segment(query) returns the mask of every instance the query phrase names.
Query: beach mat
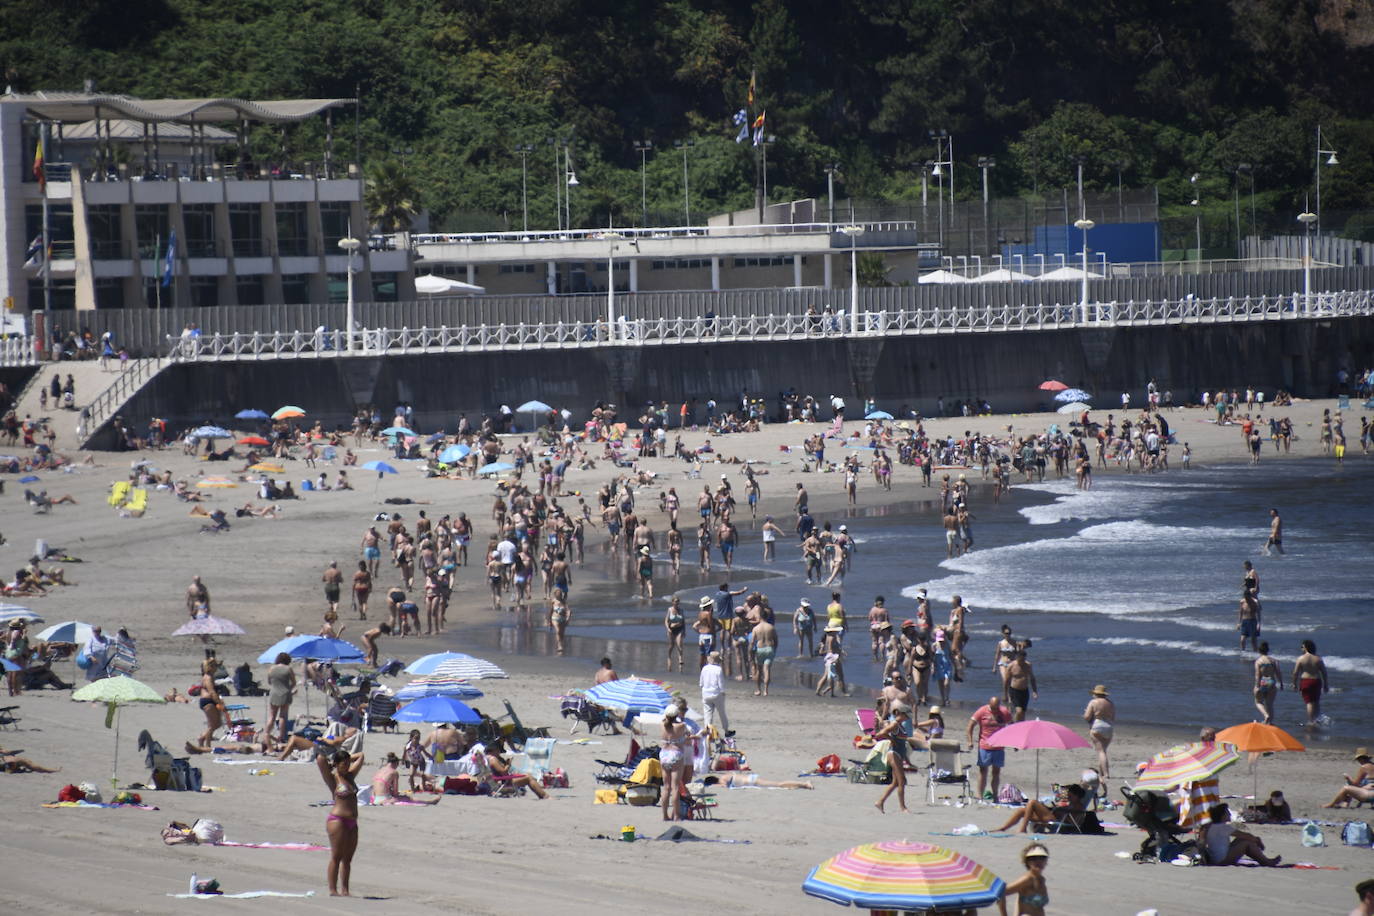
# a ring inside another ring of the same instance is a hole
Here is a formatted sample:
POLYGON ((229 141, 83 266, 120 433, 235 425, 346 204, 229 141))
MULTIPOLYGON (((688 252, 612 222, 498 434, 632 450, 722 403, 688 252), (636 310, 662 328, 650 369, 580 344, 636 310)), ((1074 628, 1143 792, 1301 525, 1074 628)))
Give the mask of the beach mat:
POLYGON ((208 845, 244 848, 267 849, 299 851, 324 851, 330 847, 307 843, 280 843, 266 842, 250 843, 226 841, 208 845))
POLYGON ((261 890, 243 892, 232 894, 195 894, 191 893, 169 894, 167 896, 180 899, 246 899, 266 897, 315 897, 315 891, 299 892, 282 892, 261 890))
POLYGON ((94 803, 83 801, 72 801, 70 802, 55 802, 45 803, 41 806, 48 808, 79 808, 100 809, 131 808, 146 811, 158 811, 159 807, 141 804, 121 803, 94 803))

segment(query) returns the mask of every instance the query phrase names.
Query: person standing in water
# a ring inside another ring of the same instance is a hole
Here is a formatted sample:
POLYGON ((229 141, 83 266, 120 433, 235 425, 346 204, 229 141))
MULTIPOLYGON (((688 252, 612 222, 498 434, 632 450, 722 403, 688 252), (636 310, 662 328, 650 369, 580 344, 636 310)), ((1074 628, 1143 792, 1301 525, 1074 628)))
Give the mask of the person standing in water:
POLYGON ((1301 642, 1303 653, 1295 662, 1292 675, 1292 687, 1299 691, 1306 706, 1307 725, 1316 725, 1321 715, 1320 706, 1322 694, 1329 692, 1327 670, 1324 662, 1317 653, 1315 643, 1309 639, 1301 642))
POLYGON ((1272 724, 1277 692, 1283 689, 1282 678, 1277 663, 1269 654, 1270 648, 1267 641, 1261 641, 1258 645, 1259 655, 1254 664, 1254 697, 1256 707, 1263 716, 1264 724, 1272 724))
POLYGON ((1282 545, 1282 521, 1276 508, 1270 508, 1271 522, 1270 531, 1263 548, 1266 557, 1271 555, 1271 547, 1277 550, 1280 555, 1284 553, 1282 545))

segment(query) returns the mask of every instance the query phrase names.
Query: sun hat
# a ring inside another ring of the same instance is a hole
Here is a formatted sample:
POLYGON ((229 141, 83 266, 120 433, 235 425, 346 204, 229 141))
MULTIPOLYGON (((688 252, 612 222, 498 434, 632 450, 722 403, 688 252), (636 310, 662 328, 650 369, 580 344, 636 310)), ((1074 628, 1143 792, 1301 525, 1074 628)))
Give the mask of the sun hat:
POLYGON ((1023 861, 1032 858, 1049 858, 1049 850, 1044 846, 1037 843, 1033 843, 1023 852, 1021 857, 1023 861))
POLYGON ((941 714, 941 707, 937 705, 933 705, 929 708, 928 715, 936 715, 941 714))
POLYGON ((1355 750, 1354 759, 1357 761, 1363 758, 1367 758, 1371 756, 1367 748, 1363 747, 1359 747, 1355 750))
POLYGON ((647 545, 645 546, 641 546, 640 551, 641 553, 647 555, 651 553, 650 549, 647 545))
POLYGON ((916 622, 911 619, 905 619, 901 625, 903 629, 910 627, 916 627, 916 622))
POLYGON ((1109 693, 1106 686, 1099 684, 1092 689, 1092 696, 1108 697, 1109 693))
POLYGON ((804 607, 810 607, 811 603, 808 598, 801 598, 800 601, 800 605, 804 607))
POLYGON ((708 608, 714 606, 714 602, 712 598, 708 596, 703 596, 699 602, 699 608, 708 608))

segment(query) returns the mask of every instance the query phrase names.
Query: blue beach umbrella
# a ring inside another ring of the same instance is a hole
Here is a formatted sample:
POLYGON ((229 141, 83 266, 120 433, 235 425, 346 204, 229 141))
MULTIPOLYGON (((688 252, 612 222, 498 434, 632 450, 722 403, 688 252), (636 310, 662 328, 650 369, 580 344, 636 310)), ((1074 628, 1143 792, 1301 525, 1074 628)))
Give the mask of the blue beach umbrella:
POLYGON ((623 710, 629 715, 642 712, 657 713, 662 712, 673 698, 660 684, 640 678, 633 677, 606 682, 594 686, 587 691, 587 697, 600 706, 617 710, 623 710))
POLYGON ((1081 389, 1071 388, 1062 391, 1055 395, 1054 400, 1063 403, 1078 401, 1089 401, 1093 398, 1091 394, 1081 389))
POLYGON ((427 444, 433 444, 443 439, 445 435, 443 432, 437 432, 432 434, 425 440, 427 444))
POLYGON ((0 603, 0 625, 8 625, 9 621, 20 620, 27 624, 44 623, 43 617, 26 607, 4 603, 0 603))
POLYGON ((452 464, 465 458, 470 454, 471 449, 468 445, 458 444, 447 447, 439 454, 439 461, 446 464, 452 464))
POLYGON ((354 645, 339 639, 327 637, 313 637, 285 651, 294 658, 347 663, 362 663, 365 659, 364 653, 354 645))
POLYGON ((439 665, 449 661, 471 660, 475 657, 465 653, 446 651, 444 652, 434 653, 423 656, 410 663, 404 670, 408 673, 420 675, 432 674, 439 665))
POLYGON ((256 661, 261 664, 270 664, 274 663, 277 655, 285 651, 289 656, 294 648, 318 638, 317 636, 308 634, 297 634, 278 641, 263 652, 256 661))
POLYGON ((879 410, 875 410, 865 414, 865 419, 872 420, 892 420, 894 419, 893 415, 885 411, 879 410))
POLYGON ((379 475, 386 474, 398 474, 398 470, 385 462, 374 460, 361 465, 363 469, 376 471, 379 475))
POLYGON ((232 437, 233 433, 221 427, 210 425, 205 425, 192 430, 191 435, 201 439, 221 438, 232 437))
POLYGON ((390 426, 381 430, 384 435, 414 436, 418 435, 413 431, 404 427, 390 426))
POLYGON ((84 644, 91 638, 93 630, 93 625, 79 621, 72 620, 55 624, 36 634, 35 639, 52 642, 60 642, 84 644))
POLYGON ((417 700, 405 706, 394 717, 397 721, 472 724, 479 724, 482 718, 469 706, 457 699, 446 696, 429 696, 417 700))
POLYGON ((260 420, 268 419, 269 415, 263 411, 256 409, 244 409, 235 414, 235 418, 239 419, 260 420))
POLYGON ((494 474, 512 470, 515 465, 503 462, 495 462, 480 467, 478 473, 481 474, 494 474))

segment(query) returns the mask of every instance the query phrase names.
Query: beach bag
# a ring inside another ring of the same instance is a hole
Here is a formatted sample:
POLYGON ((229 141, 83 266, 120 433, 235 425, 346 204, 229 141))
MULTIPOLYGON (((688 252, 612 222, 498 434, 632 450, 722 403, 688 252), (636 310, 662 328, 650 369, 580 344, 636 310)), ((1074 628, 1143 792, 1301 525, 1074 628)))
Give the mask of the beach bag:
POLYGON ((1346 823, 1342 829, 1342 842, 1346 845, 1364 847, 1369 847, 1374 844, 1374 839, 1371 835, 1370 823, 1351 821, 1346 823))
POLYGON ((171 845, 196 844, 198 841, 190 826, 180 822, 172 822, 166 827, 162 829, 161 834, 164 844, 171 845))
POLYGON ((85 800, 85 793, 75 785, 68 784, 59 791, 57 799, 60 802, 75 802, 85 800))
POLYGON ((88 782, 84 782, 79 786, 79 790, 83 795, 83 799, 88 802, 98 804, 102 802, 102 796, 98 788, 95 784, 88 782))
POLYGON ((190 829, 196 838, 197 842, 209 845, 216 845, 224 841, 224 829, 219 822, 204 818, 196 820, 190 829))
POLYGON ((1008 783, 1001 785, 997 798, 998 804, 1011 805, 1015 805, 1019 806, 1025 804, 1026 798, 1020 789, 1015 784, 1008 783))
POLYGON ((841 772, 841 761, 838 755, 830 754, 818 759, 815 772, 822 774, 834 774, 841 772))
POLYGON ((570 788, 570 781, 568 775, 561 767, 555 770, 543 772, 542 779, 544 788, 570 788))
POLYGON ((1319 827, 1314 823, 1310 822, 1304 825, 1301 837, 1301 842, 1304 847, 1322 847, 1326 845, 1323 833, 1319 827))

